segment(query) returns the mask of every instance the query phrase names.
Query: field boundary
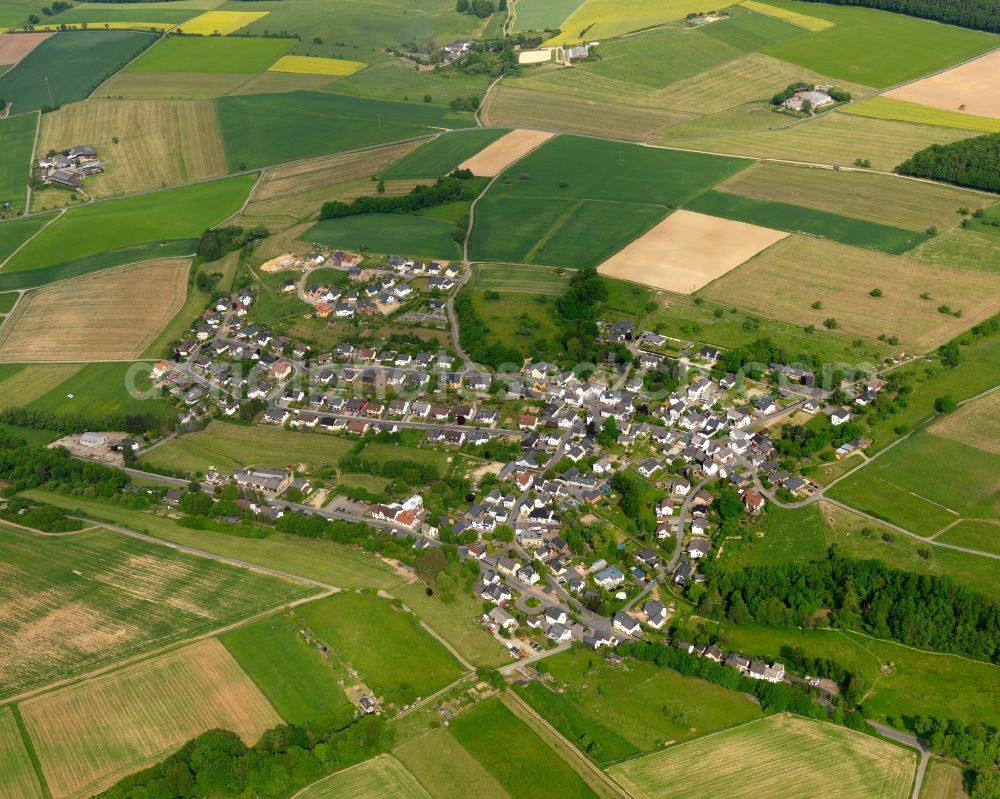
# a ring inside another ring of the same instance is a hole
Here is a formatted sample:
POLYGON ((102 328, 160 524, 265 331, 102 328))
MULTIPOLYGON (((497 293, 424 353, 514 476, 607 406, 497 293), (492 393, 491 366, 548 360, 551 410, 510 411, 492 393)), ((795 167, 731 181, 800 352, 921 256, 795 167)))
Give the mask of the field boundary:
POLYGON ((8 705, 16 726, 26 753, 30 761, 40 788, 45 799, 52 799, 52 794, 48 787, 37 752, 17 705, 8 705))
MULTIPOLYGON (((54 222, 58 220, 68 210, 68 206, 55 211, 52 219, 51 219, 30 237, 19 245, 9 256, 0 263, 0 270, 26 246, 46 229, 54 222)), ((27 213, 19 217, 14 217, 14 219, 19 219, 53 213, 54 212, 50 210, 36 214, 27 213)))

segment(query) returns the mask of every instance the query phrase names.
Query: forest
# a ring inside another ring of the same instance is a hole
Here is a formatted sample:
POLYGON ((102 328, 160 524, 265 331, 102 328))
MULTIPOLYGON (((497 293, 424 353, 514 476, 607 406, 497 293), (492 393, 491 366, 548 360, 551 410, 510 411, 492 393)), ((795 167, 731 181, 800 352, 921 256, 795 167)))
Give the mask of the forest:
POLYGON ((59 490, 85 489, 92 496, 109 497, 119 492, 130 480, 123 472, 100 464, 73 459, 64 448, 49 449, 44 447, 32 448, 26 447, 24 441, 0 430, 0 478, 11 483, 10 493, 43 486, 59 490))
POLYGON ((957 141, 944 145, 933 145, 916 153, 894 170, 901 174, 942 181, 961 186, 994 192, 1000 191, 1000 132, 957 141))
POLYGON ((478 193, 476 185, 467 182, 474 177, 470 170, 456 170, 449 175, 439 179, 432 185, 419 184, 405 194, 397 196, 361 196, 349 203, 338 201, 329 201, 323 204, 320 211, 320 219, 340 218, 370 213, 408 213, 449 202, 474 200, 478 193))
POLYGON ((822 2, 830 4, 863 7, 894 12, 973 29, 994 32, 1000 31, 1000 2, 996 0, 803 0, 807 2, 822 2))

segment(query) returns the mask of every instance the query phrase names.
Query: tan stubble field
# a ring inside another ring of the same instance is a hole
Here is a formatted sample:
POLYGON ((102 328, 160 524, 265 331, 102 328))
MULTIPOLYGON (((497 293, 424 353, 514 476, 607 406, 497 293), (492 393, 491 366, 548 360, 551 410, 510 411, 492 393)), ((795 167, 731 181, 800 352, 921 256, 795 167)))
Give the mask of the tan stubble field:
POLYGON ((994 51, 981 57, 945 71, 886 92, 884 96, 894 99, 917 103, 942 109, 995 118, 1000 118, 1000 92, 997 88, 997 76, 1000 72, 1000 51, 994 51))
POLYGON ((554 136, 556 134, 549 132, 518 129, 508 133, 459 165, 459 169, 469 169, 478 177, 494 177, 500 174, 509 166, 554 136))

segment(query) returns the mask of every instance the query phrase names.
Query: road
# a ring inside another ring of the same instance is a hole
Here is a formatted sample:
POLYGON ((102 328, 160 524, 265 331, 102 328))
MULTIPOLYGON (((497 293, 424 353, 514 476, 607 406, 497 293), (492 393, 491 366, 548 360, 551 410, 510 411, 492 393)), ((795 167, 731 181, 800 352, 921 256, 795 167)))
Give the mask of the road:
POLYGON ((911 799, 919 799, 922 785, 931 751, 925 742, 909 734, 868 719, 867 724, 884 737, 912 748, 917 749, 920 754, 918 766, 915 776, 911 799))

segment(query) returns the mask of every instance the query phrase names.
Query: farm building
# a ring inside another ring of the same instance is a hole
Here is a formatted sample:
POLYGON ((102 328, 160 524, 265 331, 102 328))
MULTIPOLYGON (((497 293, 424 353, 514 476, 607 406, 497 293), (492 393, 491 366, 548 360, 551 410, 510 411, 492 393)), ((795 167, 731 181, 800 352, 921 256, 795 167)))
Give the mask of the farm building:
POLYGON ((804 102, 810 103, 812 109, 818 109, 836 102, 825 89, 817 88, 798 91, 793 94, 794 95, 783 102, 784 106, 796 111, 803 111, 804 102))

